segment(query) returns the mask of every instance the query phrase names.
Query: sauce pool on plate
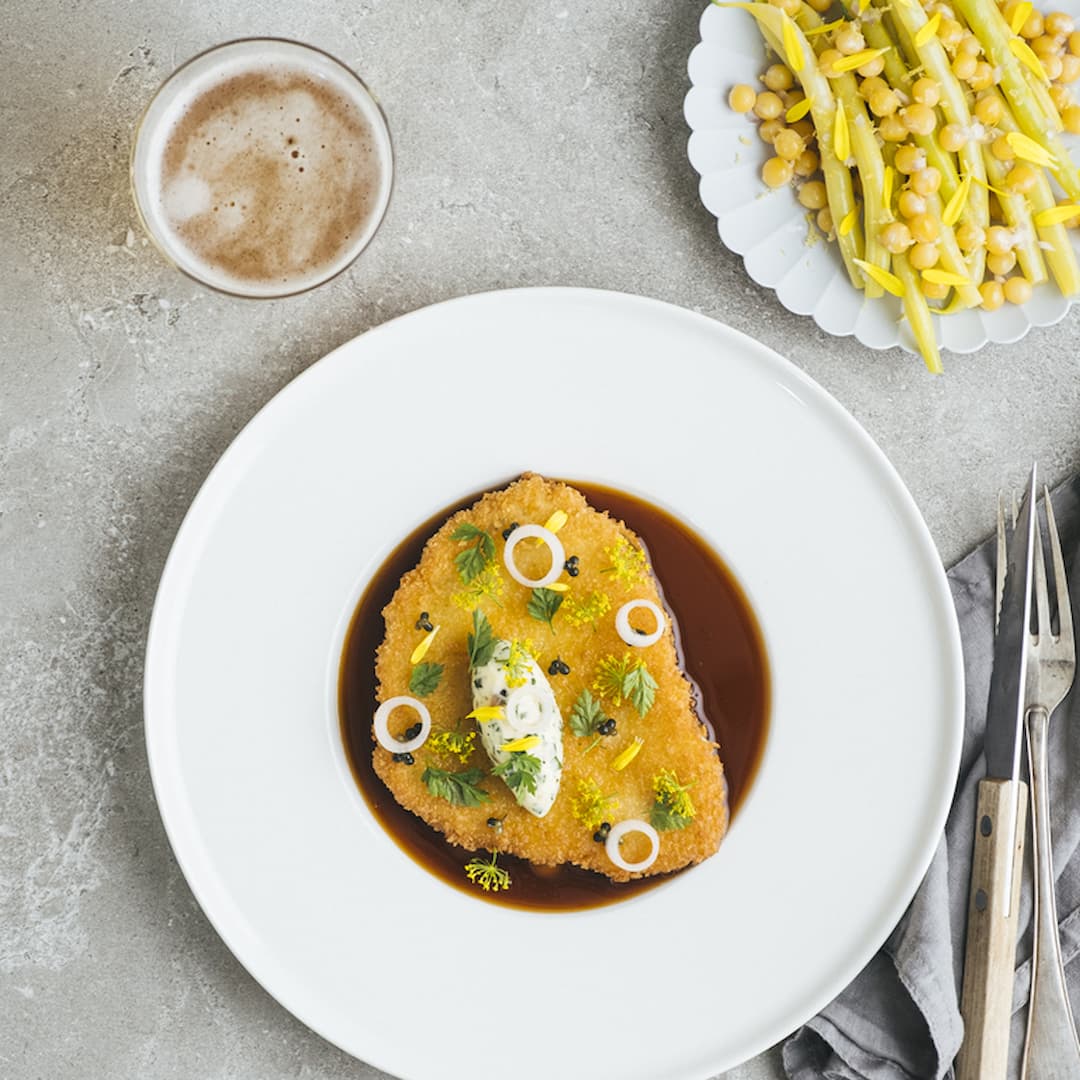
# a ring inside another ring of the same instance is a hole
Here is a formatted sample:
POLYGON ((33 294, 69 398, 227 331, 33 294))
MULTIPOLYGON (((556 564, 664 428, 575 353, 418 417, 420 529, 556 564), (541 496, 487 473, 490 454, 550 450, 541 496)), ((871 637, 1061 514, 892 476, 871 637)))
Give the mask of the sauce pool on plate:
MULTIPOLYGON (((594 507, 624 521, 642 540, 672 618, 681 666, 692 682, 698 715, 720 745, 732 817, 737 813, 760 762, 768 724, 770 685, 763 638, 747 599, 728 568, 698 535, 666 512, 639 498, 604 487, 570 481, 594 507)), ((381 611, 390 602, 403 575, 416 565, 426 542, 454 512, 475 503, 479 493, 441 511, 406 537, 379 568, 362 596, 346 636, 339 674, 339 709, 343 741, 354 778, 373 815, 407 854, 448 885, 503 905, 534 910, 579 910, 613 903, 662 884, 670 874, 620 883, 575 866, 539 867, 509 855, 500 855, 500 863, 510 872, 514 887, 505 894, 478 893, 466 880, 462 868, 471 856, 397 803, 373 769, 371 725, 376 707, 375 653, 385 634, 381 611)))

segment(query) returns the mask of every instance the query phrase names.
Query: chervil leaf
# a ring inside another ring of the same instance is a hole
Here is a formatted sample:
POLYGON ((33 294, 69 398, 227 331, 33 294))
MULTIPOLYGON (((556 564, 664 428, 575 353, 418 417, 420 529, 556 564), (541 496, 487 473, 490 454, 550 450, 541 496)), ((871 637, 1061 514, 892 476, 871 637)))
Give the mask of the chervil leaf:
POLYGON ((451 535, 451 539, 459 541, 477 541, 472 545, 455 555, 455 565, 462 582, 467 585, 482 572, 495 556, 495 543, 490 534, 467 522, 459 525, 451 535))
POLYGON ((644 717, 653 705, 658 684, 648 671, 644 663, 640 662, 626 673, 623 683, 623 694, 634 706, 640 716, 644 717))
POLYGON ((541 763, 540 759, 526 752, 514 752, 506 761, 492 769, 492 774, 502 778, 519 799, 524 793, 535 794, 541 763))
POLYGON ((628 652, 620 659, 610 654, 600 661, 592 686, 603 699, 612 701, 615 706, 620 706, 624 700, 629 700, 643 718, 654 704, 657 682, 648 671, 643 660, 633 660, 628 652))
POLYGON ((582 737, 595 733, 599 725, 605 718, 604 711, 599 701, 595 700, 587 688, 581 691, 572 708, 570 719, 570 727, 575 735, 582 737))
POLYGON ((409 691, 418 696, 423 697, 433 692, 439 686, 445 666, 437 663, 425 662, 415 665, 412 671, 409 683, 409 691))
POLYGON ((493 630, 489 621, 482 611, 475 609, 472 614, 473 618, 473 632, 468 634, 467 645, 469 656, 470 668, 482 667, 491 661, 496 645, 496 641, 493 630))
POLYGON ((468 806, 478 806, 490 799, 489 793, 476 786, 485 774, 478 767, 454 773, 429 766, 425 770, 421 778, 431 795, 442 798, 455 805, 468 806))
POLYGON ((527 606, 527 613, 533 618, 547 623, 554 633, 552 621, 562 603, 564 598, 562 594, 546 588, 534 588, 527 606))
POLYGON ((660 803, 654 803, 650 812, 650 822, 658 831, 673 830, 679 830, 685 828, 690 824, 692 819, 679 815, 666 806, 660 803))

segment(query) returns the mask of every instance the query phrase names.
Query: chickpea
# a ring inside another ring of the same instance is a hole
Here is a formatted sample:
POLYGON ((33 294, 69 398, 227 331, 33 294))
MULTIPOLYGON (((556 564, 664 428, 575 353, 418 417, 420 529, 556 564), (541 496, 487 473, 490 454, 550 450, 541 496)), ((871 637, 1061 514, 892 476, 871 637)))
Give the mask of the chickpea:
POLYGON ((923 213, 912 218, 909 222, 909 226, 913 239, 920 243, 932 243, 940 237, 940 226, 938 220, 934 215, 923 213))
POLYGON ((771 91, 763 91, 757 95, 754 107, 755 114, 763 120, 770 120, 778 118, 783 112, 783 103, 779 95, 771 91))
POLYGON ((1005 300, 1014 305, 1020 305, 1030 301, 1032 294, 1032 285, 1027 279, 1021 276, 1010 277, 1005 281, 1003 289, 1005 300))
POLYGON ((965 252, 971 252, 984 245, 986 241, 986 233, 984 229, 968 222, 964 222, 957 226, 955 233, 958 245, 965 252))
POLYGON ((1073 55, 1080 56, 1080 31, 1074 31, 1068 35, 1068 50, 1073 55))
POLYGON ((935 243, 917 243, 909 250, 908 257, 911 266, 915 269, 920 271, 933 268, 939 260, 939 252, 935 243))
POLYGON ((858 73, 861 77, 878 77, 884 69, 885 61, 882 55, 873 57, 860 67, 856 69, 858 73))
POLYGON ((1044 57, 1057 54, 1060 48, 1060 43, 1052 36, 1047 33, 1031 41, 1030 46, 1033 52, 1041 59, 1044 57))
POLYGON ((830 208, 826 206, 817 213, 816 221, 819 229, 827 235, 833 232, 834 228, 834 222, 830 208))
POLYGON ((955 51, 964 35, 963 28, 959 22, 952 18, 944 17, 939 27, 937 36, 942 43, 950 52, 955 51))
POLYGON ((1015 159, 1015 152, 1004 134, 996 137, 991 145, 991 154, 999 161, 1004 162, 1008 162, 1015 159))
POLYGON ((750 111, 754 106, 756 99, 756 93, 751 86, 744 84, 738 84, 731 89, 728 98, 729 106, 737 113, 744 114, 750 111))
POLYGON ((986 94, 976 101, 974 113, 977 120, 988 127, 994 126, 1000 122, 1004 114, 1004 108, 1001 98, 995 94, 986 94))
POLYGON ((804 141, 808 143, 814 138, 815 133, 812 120, 807 117, 802 119, 791 125, 792 130, 796 131, 804 141))
POLYGON ((824 182, 819 180, 813 180, 801 185, 798 192, 798 200, 801 205, 808 209, 817 211, 827 207, 827 194, 824 182))
POLYGON ((977 65, 975 57, 967 53, 959 52, 951 65, 953 73, 957 78, 965 81, 971 78, 975 72, 977 65))
POLYGON ((832 6, 832 0, 807 0, 813 10, 820 14, 826 13, 832 6))
POLYGON ((779 157, 773 157, 766 161, 762 170, 762 179, 768 187, 775 189, 786 185, 791 182, 793 175, 793 167, 791 162, 779 157))
POLYGON ((1066 108, 1062 114, 1062 120, 1066 131, 1071 134, 1080 134, 1080 106, 1074 104, 1066 108))
POLYGON ((784 11, 788 15, 793 18, 797 16, 801 6, 798 0, 769 0, 770 3, 784 11))
POLYGON ((1039 174, 1034 166, 1029 163, 1021 161, 1016 164, 1009 172, 1006 177, 1006 185, 1009 190, 1018 194, 1029 194, 1037 183, 1039 174))
POLYGON ((921 77, 914 84, 912 88, 912 96, 914 101, 931 107, 936 106, 940 100, 941 94, 939 84, 930 77, 921 77))
POLYGON ((1009 251, 1003 254, 987 254, 986 265, 990 272, 996 276, 1005 276, 1009 274, 1015 266, 1017 261, 1017 257, 1014 251, 1009 251))
POLYGON ((759 125, 758 130, 759 137, 768 144, 772 145, 776 137, 780 131, 785 130, 785 126, 783 120, 779 118, 764 121, 759 125))
POLYGON ((884 117, 894 114, 899 106, 899 100, 894 91, 888 89, 883 91, 876 91, 869 98, 870 110, 878 117, 884 117))
POLYGON ((949 294, 950 286, 935 282, 928 281, 924 279, 920 281, 920 288, 923 294, 927 299, 938 300, 944 299, 949 294))
POLYGON ((877 76, 871 76, 863 80, 859 86, 859 92, 862 97, 867 100, 876 92, 887 92, 889 87, 885 80, 877 76))
POLYGON ((907 250, 913 243, 912 235, 907 225, 894 221, 884 226, 879 233, 879 240, 890 254, 899 254, 907 250))
POLYGON ((993 311, 1003 306, 1005 298, 1003 289, 1000 283, 992 280, 985 282, 978 287, 982 299, 981 306, 984 310, 993 311))
POLYGON ((838 50, 834 48, 830 48, 823 51, 818 58, 819 69, 829 78, 834 78, 839 77, 842 73, 835 70, 834 63, 843 59, 843 54, 838 50))
POLYGON ((1041 58, 1041 65, 1048 79, 1052 81, 1059 79, 1063 73, 1064 67, 1063 60, 1058 55, 1050 55, 1041 58))
POLYGON ((975 35, 971 33, 967 33, 962 38, 958 46, 958 55, 968 55, 976 59, 982 50, 981 45, 975 35))
POLYGON ((789 128, 785 128, 776 135, 773 143, 774 149, 779 157, 795 163, 804 149, 804 142, 797 133, 789 128))
MULTIPOLYGON (((1052 85, 1049 89, 1050 95, 1055 107, 1060 115, 1067 108, 1074 103, 1072 95, 1066 87, 1059 83, 1052 85)), ((1070 58, 1080 60, 1080 58, 1070 58)))
POLYGON ((1042 35, 1044 31, 1044 22, 1042 14, 1035 8, 1030 14, 1020 29, 1020 35, 1030 41, 1042 35))
POLYGON ((928 135, 932 133, 936 125, 936 117, 934 109, 928 105, 915 102, 902 110, 900 115, 906 127, 912 134, 921 135, 928 135))
POLYGON ((795 161, 794 166, 794 174, 800 177, 807 177, 812 175, 819 169, 820 161, 818 154, 814 151, 806 148, 795 161))
POLYGON ((1051 13, 1045 17, 1044 22, 1045 33, 1054 35, 1067 36, 1073 33, 1075 28, 1074 20, 1068 14, 1059 11, 1051 13))
POLYGON ((903 122, 898 115, 894 114, 883 117, 878 126, 878 132, 886 142, 898 143, 905 141, 909 134, 903 122))
POLYGON ((836 48, 845 55, 851 55, 865 48, 865 41, 859 27, 852 23, 847 23, 836 31, 833 40, 836 48))
POLYGON ((1069 84, 1075 82, 1080 76, 1080 58, 1071 53, 1065 53, 1060 58, 1062 66, 1062 71, 1058 78, 1061 83, 1069 84))
POLYGON ((908 219, 912 219, 926 214, 927 204, 924 198, 910 189, 906 189, 899 195, 898 207, 902 216, 908 219))
POLYGON ((992 226, 986 233, 986 246, 989 254, 1004 254, 1012 249, 1014 245, 1014 239, 1011 230, 1001 226, 992 226))
POLYGON ((944 125, 939 134, 939 141, 942 147, 946 152, 955 153, 964 147, 970 139, 967 130, 961 125, 952 123, 944 125))
POLYGON ((989 89, 994 83, 994 68, 986 61, 979 61, 976 65, 975 70, 967 81, 972 89, 976 91, 981 91, 989 89))
POLYGON ((927 196, 933 194, 939 190, 942 178, 939 170, 931 165, 913 174, 910 180, 911 187, 920 195, 927 196))
POLYGON ((769 66, 761 79, 769 90, 777 92, 791 89, 794 84, 794 79, 791 71, 783 64, 778 63, 769 66))
POLYGON ((915 173, 926 167, 926 157, 924 152, 913 144, 907 143, 897 149, 894 160, 894 164, 898 172, 906 175, 915 173))

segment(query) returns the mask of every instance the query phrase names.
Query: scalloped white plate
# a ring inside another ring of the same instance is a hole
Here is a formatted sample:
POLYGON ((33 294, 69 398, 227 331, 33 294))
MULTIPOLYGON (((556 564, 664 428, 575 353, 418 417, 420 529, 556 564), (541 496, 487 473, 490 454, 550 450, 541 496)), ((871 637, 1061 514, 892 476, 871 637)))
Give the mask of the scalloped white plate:
POLYGON ((582 289, 533 289, 472 296, 410 313, 347 343, 292 382, 250 422, 214 468, 182 524, 161 579, 148 639, 145 689, 147 746, 156 797, 176 856, 201 906, 239 960, 288 1010, 348 1052, 408 1080, 462 1080, 511 1075, 517 1080, 704 1080, 771 1045, 824 1005, 862 968, 902 915, 937 845, 954 788, 962 730, 963 683, 958 628, 940 558, 911 498, 878 447, 830 396, 771 350, 703 316, 639 297, 582 289), (463 494, 498 485, 527 468, 627 488, 673 511, 713 544, 739 579, 757 613, 771 664, 772 710, 763 763, 717 855, 658 888, 608 908, 537 914, 493 905, 449 887, 412 861, 379 826, 350 776, 338 730, 336 675, 346 627, 367 581, 403 535, 463 494), (510 391, 499 409, 486 408, 477 386, 493 372, 505 385, 508 364, 550 390, 571 387, 575 401, 603 405, 547 409, 541 421, 510 391), (626 437, 642 428, 642 389, 648 393, 648 439, 626 437))
MULTIPOLYGON (((699 174, 702 203, 717 217, 719 235, 727 248, 742 256, 748 273, 758 283, 774 290, 781 303, 795 314, 810 315, 825 332, 838 336, 855 335, 862 344, 878 350, 898 345, 915 353, 914 339, 902 315, 900 300, 890 296, 870 300, 851 285, 835 245, 827 242, 810 224, 791 187, 769 190, 760 179, 761 166, 770 155, 752 120, 731 110, 727 103, 728 90, 738 82, 756 85, 765 65, 765 45, 751 15, 741 10, 707 6, 700 23, 701 41, 691 52, 688 64, 691 86, 684 103, 685 117, 692 132, 688 146, 689 160, 699 174)), ((1065 299, 1052 282, 1035 288, 1031 301, 1020 308, 1009 304, 994 312, 970 310, 935 320, 939 345, 954 352, 970 353, 989 343, 1013 343, 1023 337, 1032 326, 1046 326, 1060 321, 1078 298, 1065 299)), ((1066 0, 1056 6, 1080 17, 1080 0, 1066 0)), ((1069 230, 1073 245, 1080 256, 1080 230, 1069 230)), ((1069 139, 1074 156, 1078 140, 1069 139)))

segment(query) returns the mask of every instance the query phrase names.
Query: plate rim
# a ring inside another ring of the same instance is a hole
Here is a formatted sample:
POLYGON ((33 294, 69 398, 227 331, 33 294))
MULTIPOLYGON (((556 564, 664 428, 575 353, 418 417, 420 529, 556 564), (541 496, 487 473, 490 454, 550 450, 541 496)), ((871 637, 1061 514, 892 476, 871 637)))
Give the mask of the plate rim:
MULTIPOLYGON (((162 692, 158 669, 167 670, 168 620, 175 616, 174 594, 186 567, 198 564, 200 520, 231 475, 252 449, 262 426, 303 387, 364 338, 393 332, 398 323, 441 310, 502 303, 504 299, 627 304, 685 320, 718 336, 769 368, 781 384, 796 385, 831 424, 839 424, 889 482, 894 502, 903 512, 921 558, 932 571, 925 583, 939 612, 944 659, 941 691, 949 700, 942 710, 954 716, 948 731, 945 775, 955 777, 959 769, 964 723, 964 677, 959 627, 944 567, 926 523, 899 473, 855 417, 819 384, 789 360, 752 337, 702 313, 666 301, 617 290, 570 286, 528 286, 461 295, 410 310, 344 341, 304 369, 272 395, 239 430, 206 475, 175 533, 157 588, 147 634, 143 683, 144 739, 154 797, 174 857, 205 917, 240 965, 278 1003, 322 1039, 346 1053, 403 1080, 428 1080, 419 1073, 400 1071, 400 1065, 379 1052, 357 1052, 323 1029, 321 1021, 296 1005, 291 988, 273 986, 257 972, 268 966, 247 953, 241 926, 226 926, 228 913, 208 897, 217 885, 194 874, 185 845, 200 842, 195 824, 183 817, 185 806, 172 766, 159 755, 161 737, 154 734, 155 705, 162 692)), ((873 947, 853 951, 851 960, 831 978, 820 983, 807 1012, 792 1024, 786 1015, 768 1026, 768 1041, 735 1058, 714 1055, 707 1068, 727 1070, 767 1049, 818 1012, 845 987, 880 948, 916 892, 937 849, 952 800, 953 784, 943 786, 931 817, 933 824, 912 854, 908 886, 897 892, 890 907, 876 915, 873 947)), ((688 1063, 682 1071, 671 1071, 668 1080, 701 1080, 705 1076, 688 1063)))

